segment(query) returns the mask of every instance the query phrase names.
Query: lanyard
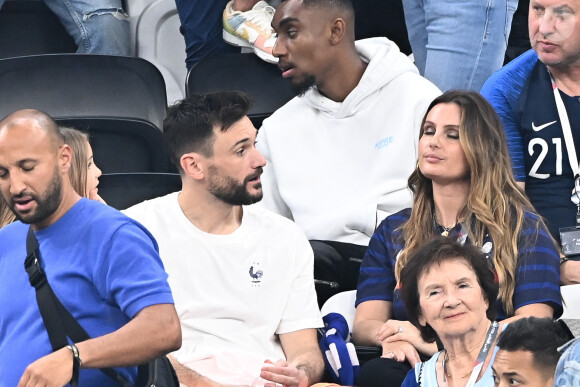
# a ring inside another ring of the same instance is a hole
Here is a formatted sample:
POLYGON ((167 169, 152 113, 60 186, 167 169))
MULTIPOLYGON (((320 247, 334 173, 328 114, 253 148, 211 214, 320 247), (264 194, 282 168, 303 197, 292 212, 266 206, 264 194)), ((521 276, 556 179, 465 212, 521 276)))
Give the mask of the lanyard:
MULTIPOLYGON (((499 323, 494 321, 490 326, 487 332, 485 340, 481 348, 479 353, 474 367, 470 377, 465 387, 473 387, 475 384, 480 373, 488 353, 498 333, 499 323)), ((443 369, 445 373, 445 364, 443 364, 443 369)))
POLYGON ((574 143, 569 118, 565 106, 552 74, 548 70, 550 77, 557 109, 563 133, 569 161, 575 179, 579 174, 580 168, 574 143))

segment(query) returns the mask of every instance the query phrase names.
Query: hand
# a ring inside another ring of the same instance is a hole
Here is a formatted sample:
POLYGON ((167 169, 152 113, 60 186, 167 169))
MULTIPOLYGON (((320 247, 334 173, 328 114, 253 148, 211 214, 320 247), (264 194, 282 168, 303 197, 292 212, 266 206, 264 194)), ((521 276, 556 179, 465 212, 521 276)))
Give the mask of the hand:
POLYGON ((297 368, 293 365, 289 365, 287 361, 283 360, 279 360, 275 363, 269 360, 266 360, 266 365, 263 366, 259 377, 271 382, 264 385, 264 387, 275 387, 277 383, 287 387, 295 386, 298 387, 309 387, 309 382, 308 377, 305 371, 297 368))
POLYGON ((410 343, 417 351, 431 356, 437 352, 437 347, 435 343, 426 343, 421 337, 420 331, 412 324, 408 321, 388 320, 378 331, 383 333, 379 334, 378 335, 377 339, 391 343, 398 341, 404 341, 410 343))
POLYGON ((18 387, 33 386, 60 387, 67 385, 70 381, 72 377, 73 361, 73 352, 66 348, 63 348, 59 350, 41 358, 29 365, 26 369, 19 382, 18 387))
POLYGON ((382 341, 382 346, 383 350, 381 358, 388 358, 397 360, 399 362, 407 361, 414 367, 416 363, 420 362, 419 354, 412 344, 404 341, 400 341, 392 342, 382 341))
POLYGON ((560 265, 561 281, 563 285, 569 285, 576 284, 580 283, 580 261, 569 260, 560 265))

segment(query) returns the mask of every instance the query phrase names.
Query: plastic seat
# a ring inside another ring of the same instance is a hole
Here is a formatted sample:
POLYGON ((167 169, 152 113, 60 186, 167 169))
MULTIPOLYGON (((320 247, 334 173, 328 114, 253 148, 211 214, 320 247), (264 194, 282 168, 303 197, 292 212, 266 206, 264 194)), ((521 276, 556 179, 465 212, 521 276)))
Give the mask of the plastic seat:
POLYGON ((44 111, 52 116, 61 118, 112 117, 138 119, 150 122, 157 127, 161 128, 167 105, 163 76, 156 67, 144 59, 131 57, 81 54, 52 54, 2 59, 0 63, 0 118, 22 108, 32 108, 44 111))
POLYGON ((186 57, 184 37, 179 33, 180 22, 176 7, 175 0, 130 0, 126 3, 131 22, 134 40, 134 47, 136 55, 151 62, 161 71, 166 83, 167 97, 170 105, 185 96, 185 82, 187 71, 185 63, 186 57))
POLYGON ((330 313, 338 313, 342 315, 345 319, 349 327, 349 331, 352 332, 353 322, 354 322, 355 312, 356 290, 351 290, 349 291, 344 291, 336 294, 330 297, 324 304, 321 309, 321 315, 324 316, 330 313))
POLYGON ((561 319, 580 319, 580 284, 576 284, 574 285, 569 285, 560 287, 562 298, 564 306, 564 310, 561 319))
POLYGON ((171 161, 167 152, 163 145, 162 133, 153 125, 146 121, 134 119, 114 118, 56 118, 57 123, 62 126, 73 127, 89 134, 90 142, 93 150, 95 162, 104 174, 109 173, 134 172, 154 172, 169 173, 177 172, 171 161))
POLYGON ((0 10, 0 58, 53 53, 74 53, 77 49, 75 42, 68 34, 54 13, 40 0, 35 1, 23 0, 15 1, 7 0, 0 10))
POLYGON ((103 174, 99 180, 99 195, 111 206, 119 210, 123 210, 141 202, 172 193, 181 190, 181 179, 179 174, 149 173, 120 173, 118 174, 103 174))
POLYGON ((252 100, 252 106, 248 115, 258 129, 261 125, 262 121, 295 96, 289 81, 283 78, 277 66, 264 62, 253 54, 225 54, 205 58, 192 67, 188 74, 186 91, 188 95, 218 91, 242 91, 249 95, 252 100))

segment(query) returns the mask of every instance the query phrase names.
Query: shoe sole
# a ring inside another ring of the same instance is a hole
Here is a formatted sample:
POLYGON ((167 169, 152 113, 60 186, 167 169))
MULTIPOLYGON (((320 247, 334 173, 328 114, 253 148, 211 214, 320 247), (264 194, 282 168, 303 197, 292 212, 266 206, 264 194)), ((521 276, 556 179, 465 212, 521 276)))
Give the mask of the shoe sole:
POLYGON ((230 33, 225 30, 222 30, 223 32, 222 36, 224 41, 229 44, 239 47, 244 47, 251 48, 258 57, 266 62, 275 64, 278 63, 278 58, 275 57, 261 50, 244 39, 234 35, 230 33))

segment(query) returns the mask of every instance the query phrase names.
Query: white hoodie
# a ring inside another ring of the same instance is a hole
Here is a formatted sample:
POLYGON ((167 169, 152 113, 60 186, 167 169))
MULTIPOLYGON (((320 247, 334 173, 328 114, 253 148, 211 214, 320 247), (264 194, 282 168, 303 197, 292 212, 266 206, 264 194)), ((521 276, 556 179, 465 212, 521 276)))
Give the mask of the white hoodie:
POLYGON ((356 42, 357 51, 368 65, 359 83, 342 103, 327 99, 314 88, 301 97, 296 97, 265 120, 258 134, 258 148, 268 162, 262 176, 264 195, 263 206, 292 219, 301 227, 309 239, 329 240, 362 245, 367 245, 377 225, 387 216, 411 205, 411 193, 407 187, 407 180, 417 161, 417 144, 421 121, 429 103, 441 93, 437 87, 419 75, 416 66, 387 38, 372 38, 356 42))

